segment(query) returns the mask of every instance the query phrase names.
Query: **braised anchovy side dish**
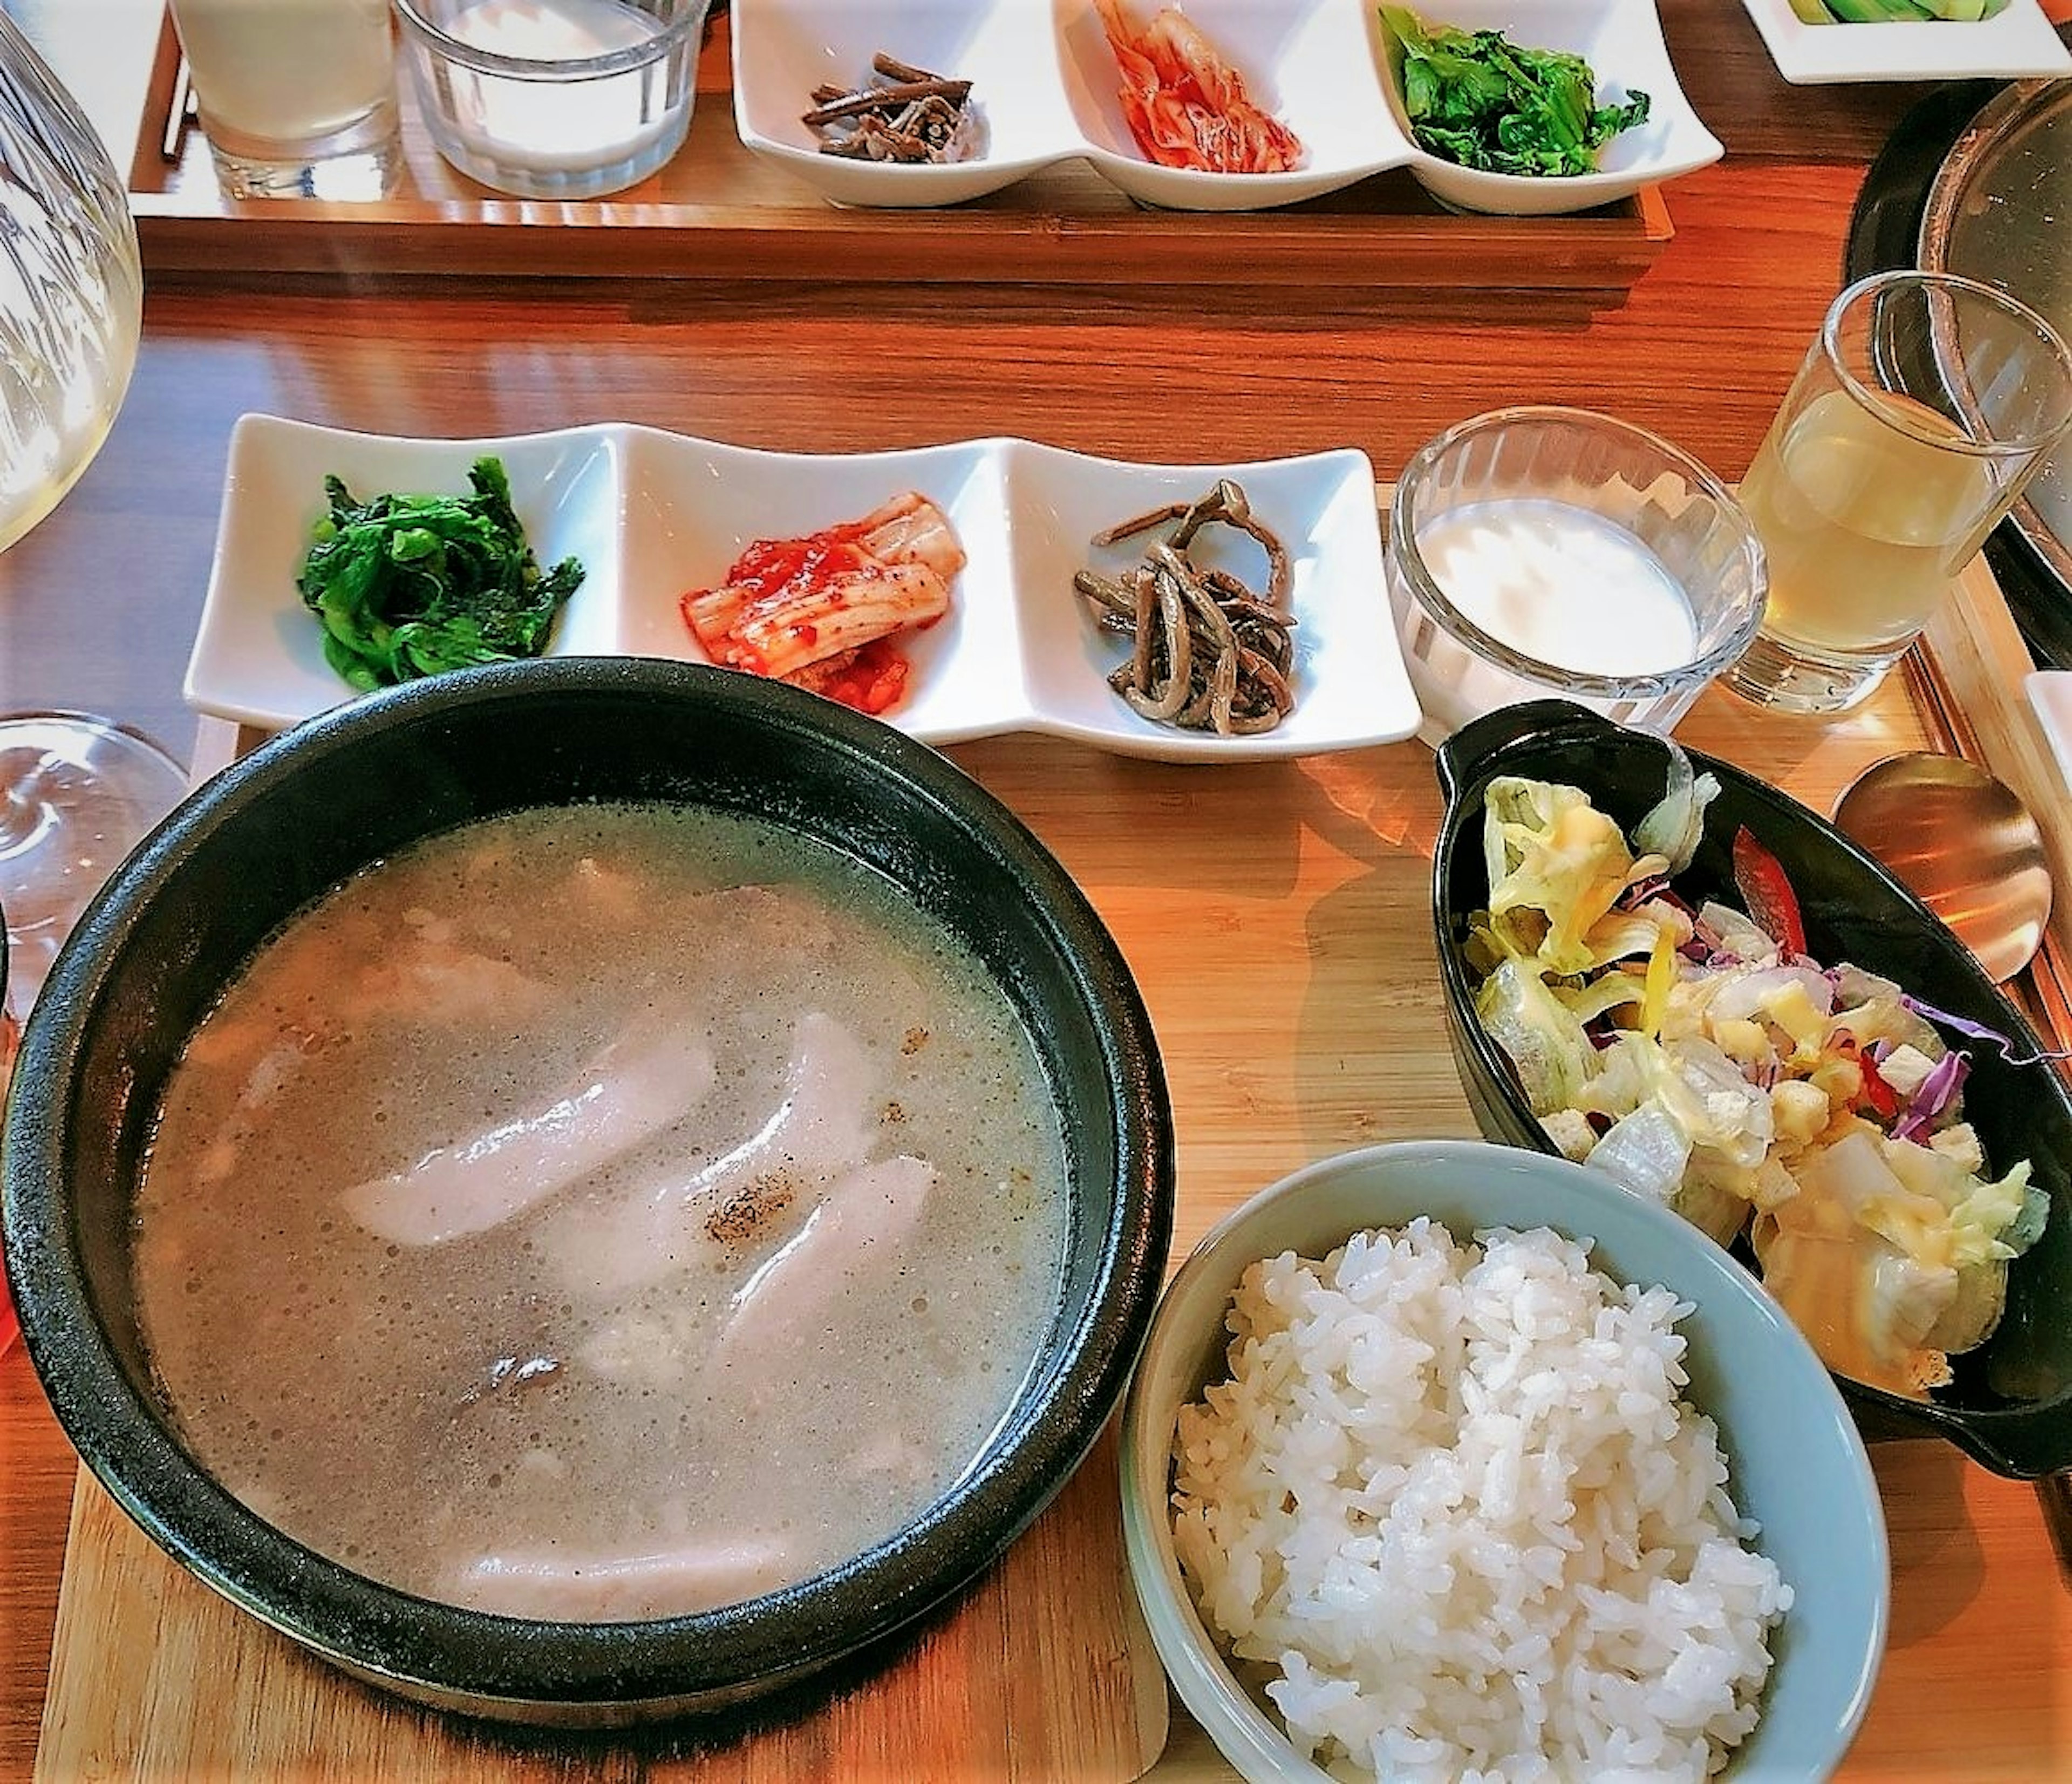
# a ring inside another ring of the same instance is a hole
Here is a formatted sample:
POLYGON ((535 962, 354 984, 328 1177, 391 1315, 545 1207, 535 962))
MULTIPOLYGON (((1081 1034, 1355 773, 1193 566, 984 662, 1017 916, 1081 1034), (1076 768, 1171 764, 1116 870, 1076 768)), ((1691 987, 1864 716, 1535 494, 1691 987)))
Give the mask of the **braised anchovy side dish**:
POLYGON ((874 55, 870 76, 862 86, 851 89, 824 84, 812 91, 812 106, 800 120, 816 133, 820 153, 853 159, 914 164, 956 162, 976 158, 984 152, 983 129, 977 109, 971 101, 972 83, 908 64, 882 51, 874 55))
POLYGON ((1193 503, 1172 503, 1105 528, 1090 541, 1097 549, 1112 546, 1174 521, 1172 531, 1147 545, 1142 562, 1115 578, 1085 568, 1075 573, 1074 589, 1092 605, 1098 623, 1133 640, 1132 656, 1109 676, 1109 683, 1135 712, 1152 721, 1231 736, 1256 734, 1273 729, 1294 709, 1293 617, 1288 606, 1293 573, 1285 547, 1276 534, 1255 517, 1242 486, 1224 478, 1193 503), (1231 526, 1255 539, 1266 554, 1268 578, 1262 595, 1223 568, 1197 565, 1189 549, 1205 526, 1231 526))

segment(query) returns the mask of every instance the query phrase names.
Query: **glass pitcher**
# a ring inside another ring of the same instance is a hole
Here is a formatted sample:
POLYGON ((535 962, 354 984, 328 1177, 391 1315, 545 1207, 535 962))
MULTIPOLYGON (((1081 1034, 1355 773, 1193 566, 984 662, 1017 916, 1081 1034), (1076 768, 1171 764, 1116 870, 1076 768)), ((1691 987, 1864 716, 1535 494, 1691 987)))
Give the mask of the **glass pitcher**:
POLYGON ((0 550, 11 545, 52 508, 99 449, 121 403, 136 360, 142 322, 142 275, 136 236, 122 180, 84 114, 4 11, 0 10, 0 550))
MULTIPOLYGON (((53 508, 98 450, 117 413, 134 369, 142 328, 142 275, 137 239, 122 181, 85 117, 3 10, 0 11, 0 551, 12 545, 53 508)), ((76 856, 78 824, 97 824, 93 803, 111 791, 129 801, 117 775, 91 779, 80 771, 71 742, 62 746, 0 751, 0 882, 10 919, 18 913, 18 890, 76 856)), ((17 1022, 5 998, 7 939, 0 937, 0 1091, 12 1062, 17 1022)), ((0 1354, 16 1336, 15 1318, 0 1273, 0 1354)), ((73 742, 90 748, 97 721, 61 714, 87 728, 73 742)), ((14 721, 0 719, 0 743, 14 721)), ((159 812, 162 791, 147 795, 159 812)))

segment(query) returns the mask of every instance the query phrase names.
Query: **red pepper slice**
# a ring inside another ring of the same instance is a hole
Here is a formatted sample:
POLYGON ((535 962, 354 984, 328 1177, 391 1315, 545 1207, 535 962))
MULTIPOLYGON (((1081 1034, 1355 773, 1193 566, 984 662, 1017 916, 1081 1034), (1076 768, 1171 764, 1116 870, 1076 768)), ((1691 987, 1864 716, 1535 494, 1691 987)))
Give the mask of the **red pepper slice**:
POLYGON ((1889 1123, 1899 1112, 1901 1100, 1895 1088, 1883 1079, 1872 1055, 1860 1046, 1854 1036, 1845 1030, 1838 1030, 1830 1038, 1828 1046, 1836 1054, 1857 1065, 1860 1074, 1860 1088, 1852 1104, 1889 1123))
POLYGON ((1806 935, 1798 901, 1781 862, 1745 826, 1737 829, 1732 847, 1732 865, 1735 883, 1751 920, 1775 942, 1787 956, 1799 956, 1807 954, 1806 935))
POLYGON ((1859 1100, 1881 1120, 1889 1122, 1898 1115, 1900 1105, 1898 1093, 1881 1077, 1874 1062, 1866 1055, 1859 1054, 1856 1062, 1862 1074, 1863 1087, 1859 1100))

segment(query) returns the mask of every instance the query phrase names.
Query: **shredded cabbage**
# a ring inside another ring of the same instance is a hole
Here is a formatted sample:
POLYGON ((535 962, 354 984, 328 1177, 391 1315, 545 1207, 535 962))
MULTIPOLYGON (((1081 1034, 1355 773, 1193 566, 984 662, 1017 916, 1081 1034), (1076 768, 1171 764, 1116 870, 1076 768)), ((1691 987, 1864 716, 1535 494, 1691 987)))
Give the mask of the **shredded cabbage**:
POLYGON ((1669 791, 1627 838, 1580 788, 1509 776, 1490 784, 1484 813, 1490 907, 1470 919, 1471 958, 1486 966, 1476 1004, 1485 1026, 1515 1063, 1533 1109, 1557 1148, 1681 1214, 1725 1245, 1747 1238, 1768 1285, 1836 1371, 1898 1394, 1922 1396, 1951 1379, 1948 1358, 1985 1342, 2004 1305, 2007 1263, 2037 1241, 2050 1206, 2023 1161, 1994 1178, 1960 1108, 1968 1057, 1944 1041, 1938 1021, 1973 1039, 2002 1038, 1921 1004, 1892 981, 1852 965, 1780 960, 1777 945, 1744 912, 1714 901, 1692 910, 1662 886, 1692 857, 1716 783, 1675 752, 1669 791))

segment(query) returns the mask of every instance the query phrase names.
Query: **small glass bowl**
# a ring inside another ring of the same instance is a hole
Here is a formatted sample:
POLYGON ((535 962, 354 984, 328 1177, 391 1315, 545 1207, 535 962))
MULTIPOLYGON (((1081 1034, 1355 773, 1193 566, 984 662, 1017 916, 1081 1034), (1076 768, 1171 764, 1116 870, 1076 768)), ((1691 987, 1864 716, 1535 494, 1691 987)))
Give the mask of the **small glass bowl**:
POLYGON ((705 18, 711 0, 589 0, 561 12, 550 2, 515 10, 486 0, 393 0, 406 64, 426 129, 442 157, 465 175, 502 191, 535 199, 569 200, 596 197, 632 186, 659 170, 681 148, 689 126, 705 18))
POLYGON ((1419 735, 1433 746, 1482 713, 1536 698, 1566 697, 1620 722, 1668 733, 1709 683, 1749 647, 1762 619, 1767 582, 1762 547, 1748 517, 1728 487, 1691 456, 1647 430, 1604 415, 1551 405, 1490 411, 1451 427, 1412 456, 1394 490, 1386 557, 1388 586, 1406 663, 1425 717, 1419 735), (1541 565, 1560 559, 1560 581, 1511 586, 1504 629, 1490 625, 1494 598, 1462 581, 1459 553, 1501 558, 1509 547, 1498 515, 1531 536, 1541 565))

